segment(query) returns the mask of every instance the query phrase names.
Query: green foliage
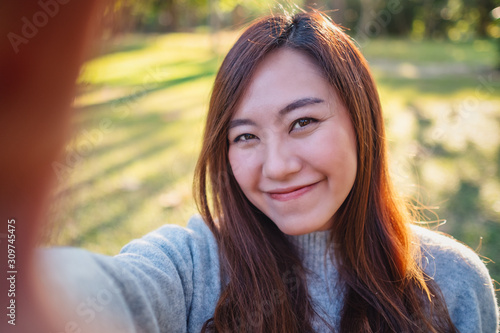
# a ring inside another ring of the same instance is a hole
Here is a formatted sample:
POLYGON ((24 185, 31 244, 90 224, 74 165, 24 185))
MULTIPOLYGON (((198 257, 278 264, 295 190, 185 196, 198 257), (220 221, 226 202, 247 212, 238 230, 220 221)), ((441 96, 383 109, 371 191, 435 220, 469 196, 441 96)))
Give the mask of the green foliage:
POLYGON ((313 8, 326 11, 339 23, 356 34, 362 33, 374 37, 381 35, 410 36, 415 40, 428 39, 463 41, 472 40, 476 38, 500 38, 500 29, 496 26, 490 13, 493 8, 499 5, 498 0, 382 0, 375 1, 365 0, 318 0, 314 1, 306 0, 291 1, 287 0, 257 0, 253 1, 241 0, 144 0, 139 2, 132 0, 117 0, 114 6, 114 12, 123 12, 123 19, 128 22, 127 26, 136 31, 190 31, 200 26, 210 26, 213 31, 222 28, 232 29, 250 21, 255 17, 272 13, 295 12, 300 8, 308 9, 313 8))

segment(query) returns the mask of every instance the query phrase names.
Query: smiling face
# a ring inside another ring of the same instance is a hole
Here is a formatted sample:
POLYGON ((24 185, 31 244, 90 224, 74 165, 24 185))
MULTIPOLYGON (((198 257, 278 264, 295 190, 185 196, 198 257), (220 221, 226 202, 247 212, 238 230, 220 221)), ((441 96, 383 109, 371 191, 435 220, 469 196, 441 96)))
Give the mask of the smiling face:
POLYGON ((347 197, 354 183, 357 167, 357 151, 354 131, 348 112, 332 87, 321 74, 319 68, 304 54, 288 49, 279 49, 266 57, 259 65, 231 120, 228 137, 229 143, 229 159, 235 178, 246 197, 278 226, 282 232, 292 235, 304 234, 319 230, 327 230, 332 225, 335 213, 347 197))

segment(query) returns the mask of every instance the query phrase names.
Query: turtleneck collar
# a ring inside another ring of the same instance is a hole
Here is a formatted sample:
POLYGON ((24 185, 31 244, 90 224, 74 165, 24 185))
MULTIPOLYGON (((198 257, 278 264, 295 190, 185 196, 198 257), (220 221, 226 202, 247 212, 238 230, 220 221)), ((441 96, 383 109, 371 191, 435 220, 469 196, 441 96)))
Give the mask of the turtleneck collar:
MULTIPOLYGON (((335 245, 329 242, 330 230, 325 231, 318 231, 307 234, 294 236, 286 235, 291 244, 295 246, 304 267, 307 271, 307 281, 309 293, 312 298, 317 314, 335 327, 339 322, 343 299, 343 293, 341 285, 339 285, 336 261, 333 256, 335 249, 335 245)), ((319 318, 315 317, 313 321, 313 326, 317 332, 326 332, 324 329, 324 324, 319 318)))
POLYGON ((325 273, 325 259, 327 259, 327 266, 330 266, 332 261, 332 244, 330 244, 330 251, 327 251, 330 234, 330 230, 324 231, 316 231, 311 233, 300 235, 286 235, 287 239, 294 245, 305 267, 311 271, 321 275, 321 273, 325 273))

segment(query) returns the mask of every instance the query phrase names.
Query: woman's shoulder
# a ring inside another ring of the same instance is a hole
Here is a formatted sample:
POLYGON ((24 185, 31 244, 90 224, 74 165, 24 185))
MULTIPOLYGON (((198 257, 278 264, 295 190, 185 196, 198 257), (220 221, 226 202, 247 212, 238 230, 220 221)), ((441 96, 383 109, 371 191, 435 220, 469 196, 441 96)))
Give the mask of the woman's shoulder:
POLYGON ((422 257, 421 262, 422 267, 426 272, 432 276, 439 273, 469 275, 476 278, 481 278, 491 280, 485 264, 480 258, 472 249, 446 234, 428 229, 423 227, 412 225, 411 227, 413 234, 416 238, 416 243, 420 245, 421 253, 422 257))
POLYGON ((483 328, 478 332, 498 332, 498 308, 492 281, 486 265, 472 249, 447 235, 418 226, 412 225, 411 229, 415 238, 415 243, 419 245, 421 250, 420 265, 429 278, 435 281, 439 287, 446 301, 452 319, 461 332, 477 332, 478 326, 483 328))

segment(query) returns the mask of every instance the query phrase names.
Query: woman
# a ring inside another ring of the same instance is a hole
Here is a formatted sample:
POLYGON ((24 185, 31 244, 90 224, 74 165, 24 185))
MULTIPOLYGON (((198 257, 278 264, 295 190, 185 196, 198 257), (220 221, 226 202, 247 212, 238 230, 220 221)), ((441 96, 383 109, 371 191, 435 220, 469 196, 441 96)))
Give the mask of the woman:
MULTIPOLYGON (((409 224, 410 218, 392 190, 387 169, 383 120, 376 88, 366 62, 348 36, 322 14, 315 12, 262 18, 248 28, 229 52, 217 75, 212 93, 202 149, 195 175, 195 192, 202 218, 194 217, 185 228, 166 226, 124 247, 120 255, 112 258, 77 250, 54 250, 44 257, 44 269, 56 273, 74 305, 58 310, 62 316, 74 318, 72 328, 127 332, 323 332, 496 332, 498 320, 497 307, 490 277, 484 265, 472 251, 446 237, 409 224)), ((52 276, 45 280, 48 290, 62 287, 52 276)))

